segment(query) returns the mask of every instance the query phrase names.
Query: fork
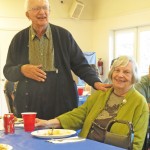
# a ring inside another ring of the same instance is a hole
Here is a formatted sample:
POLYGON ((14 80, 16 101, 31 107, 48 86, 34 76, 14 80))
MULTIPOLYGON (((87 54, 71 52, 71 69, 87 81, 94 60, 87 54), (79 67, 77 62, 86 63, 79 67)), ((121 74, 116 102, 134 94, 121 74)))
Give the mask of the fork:
POLYGON ((54 127, 52 127, 51 130, 51 135, 53 135, 54 127))
POLYGON ((55 139, 45 140, 48 142, 59 141, 57 142, 69 141, 67 142, 71 141, 69 142, 74 141, 78 141, 82 140, 81 141, 86 139, 81 137, 76 136, 75 137, 65 138, 55 139))
POLYGON ((3 132, 0 131, 0 138, 1 138, 5 135, 3 130, 3 132))

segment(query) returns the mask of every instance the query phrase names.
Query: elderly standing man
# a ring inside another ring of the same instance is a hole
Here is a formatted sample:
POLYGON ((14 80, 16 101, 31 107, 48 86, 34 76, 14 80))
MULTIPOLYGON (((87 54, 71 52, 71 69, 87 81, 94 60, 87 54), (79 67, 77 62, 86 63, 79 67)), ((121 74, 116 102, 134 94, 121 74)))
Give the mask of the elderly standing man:
MULTIPOLYGON (((36 126, 42 126, 60 128, 71 129, 76 130, 81 129, 79 136, 98 141, 104 142, 105 137, 106 127, 109 122, 114 119, 118 120, 122 120, 132 122, 134 130, 133 150, 142 150, 143 145, 148 125, 149 112, 147 103, 144 97, 134 88, 133 84, 138 82, 138 78, 137 67, 135 62, 132 57, 125 56, 121 56, 116 59, 111 68, 108 77, 114 86, 105 92, 103 91, 97 91, 90 96, 84 104, 77 108, 67 113, 61 115, 53 119, 48 120, 36 119, 36 126)), ((120 124, 116 124, 116 126, 112 127, 111 132, 116 133, 120 135, 125 135, 129 133, 125 125, 120 124)))
POLYGON ((3 70, 5 77, 9 80, 14 82, 19 81, 17 86, 16 95, 14 103, 17 110, 17 117, 21 117, 21 112, 33 111, 37 112, 37 117, 45 119, 53 118, 65 112, 69 111, 78 106, 78 99, 77 88, 72 76, 71 70, 78 76, 86 82, 93 87, 98 90, 107 90, 105 89, 111 85, 101 83, 101 82, 97 76, 95 71, 91 68, 79 47, 70 33, 65 29, 61 27, 53 25, 49 22, 49 16, 50 8, 48 0, 26 0, 25 6, 26 10, 26 15, 29 20, 31 20, 32 24, 15 35, 10 44, 8 53, 6 63, 3 70))

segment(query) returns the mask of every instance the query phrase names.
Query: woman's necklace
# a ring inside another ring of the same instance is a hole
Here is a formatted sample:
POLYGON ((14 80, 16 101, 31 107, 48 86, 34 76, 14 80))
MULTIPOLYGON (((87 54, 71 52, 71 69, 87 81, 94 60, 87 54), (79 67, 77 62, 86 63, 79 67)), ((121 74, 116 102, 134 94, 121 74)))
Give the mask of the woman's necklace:
POLYGON ((122 91, 120 92, 118 91, 117 93, 117 90, 114 90, 113 92, 115 95, 120 97, 125 96, 125 95, 132 87, 131 85, 128 89, 123 92, 122 91))
POLYGON ((119 97, 123 97, 125 94, 126 93, 122 94, 117 94, 113 91, 114 94, 119 97))

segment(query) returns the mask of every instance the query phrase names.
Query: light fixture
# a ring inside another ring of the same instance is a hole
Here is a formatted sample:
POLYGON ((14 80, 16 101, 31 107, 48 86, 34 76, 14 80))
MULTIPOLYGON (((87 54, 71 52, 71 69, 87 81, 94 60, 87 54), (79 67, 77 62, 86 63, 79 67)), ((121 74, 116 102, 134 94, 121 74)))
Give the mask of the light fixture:
POLYGON ((72 5, 69 13, 71 18, 78 19, 80 16, 83 10, 84 6, 85 5, 81 2, 75 0, 72 5))

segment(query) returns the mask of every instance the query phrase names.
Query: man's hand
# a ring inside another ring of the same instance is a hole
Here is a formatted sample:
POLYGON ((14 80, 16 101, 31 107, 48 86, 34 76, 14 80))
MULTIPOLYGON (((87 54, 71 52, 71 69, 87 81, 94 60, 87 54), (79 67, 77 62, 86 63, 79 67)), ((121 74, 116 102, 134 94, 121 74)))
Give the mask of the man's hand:
POLYGON ((94 84, 94 88, 97 90, 107 91, 108 89, 108 88, 112 87, 112 84, 107 84, 99 82, 95 82, 94 84))
POLYGON ((29 78, 40 82, 44 82, 46 78, 46 73, 41 69, 42 67, 42 65, 37 65, 39 66, 29 64, 25 64, 27 65, 23 65, 21 68, 21 71, 24 76, 29 78))

